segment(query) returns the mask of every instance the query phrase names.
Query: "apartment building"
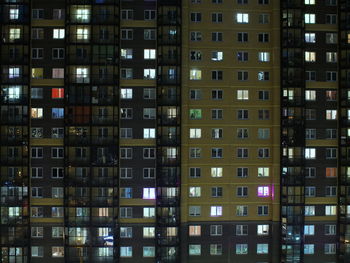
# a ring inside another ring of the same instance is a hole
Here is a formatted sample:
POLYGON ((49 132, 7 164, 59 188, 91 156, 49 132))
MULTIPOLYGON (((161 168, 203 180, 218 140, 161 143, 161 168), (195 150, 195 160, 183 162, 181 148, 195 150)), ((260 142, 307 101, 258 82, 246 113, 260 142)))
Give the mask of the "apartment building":
POLYGON ((0 150, 0 262, 163 262, 201 263, 208 262, 274 263, 318 262, 323 263, 350 262, 350 200, 349 196, 350 160, 349 142, 350 132, 350 54, 350 2, 345 0, 7 0, 2 0, 0 7, 0 83, 1 87, 0 150))

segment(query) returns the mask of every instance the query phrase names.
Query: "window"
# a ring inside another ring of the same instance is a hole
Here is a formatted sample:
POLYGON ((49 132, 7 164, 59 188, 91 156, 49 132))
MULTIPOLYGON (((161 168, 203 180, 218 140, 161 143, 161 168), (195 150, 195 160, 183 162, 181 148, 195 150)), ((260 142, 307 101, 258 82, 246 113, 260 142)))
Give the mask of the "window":
POLYGON ((39 158, 43 158, 43 148, 41 147, 32 147, 31 150, 31 157, 34 158, 38 159, 39 158))
POLYGON ((325 235, 336 235, 336 225, 325 225, 325 235))
POLYGON ((189 188, 189 197, 200 197, 201 195, 201 187, 196 187, 192 186, 190 187, 189 188))
POLYGON ((51 234, 53 239, 54 238, 63 238, 63 227, 52 227, 51 234))
POLYGON ((197 119, 201 119, 202 117, 202 110, 200 109, 190 109, 189 111, 190 119, 194 120, 197 119))
POLYGON ((121 12, 121 19, 124 20, 132 20, 133 18, 133 12, 134 14, 133 10, 126 9, 122 9, 121 12))
POLYGON ((237 151, 237 158, 248 158, 248 149, 246 148, 238 148, 237 151))
POLYGON ((64 11, 66 10, 62 9, 53 9, 53 19, 58 20, 64 19, 65 15, 64 11))
POLYGON ((43 19, 44 17, 44 10, 42 9, 32 9, 32 18, 35 19, 43 19))
POLYGON ((155 188, 143 188, 143 199, 151 199, 151 200, 155 199, 156 196, 155 192, 155 188))
POLYGON ((238 33, 237 34, 237 41, 240 42, 248 42, 248 33, 246 32, 240 32, 238 33))
POLYGON ((264 235, 269 235, 269 225, 265 224, 263 225, 257 225, 257 235, 261 236, 264 235))
POLYGON ((212 148, 211 151, 211 158, 223 158, 223 149, 221 148, 212 148))
POLYGON ((316 22, 316 15, 314 14, 309 13, 305 13, 304 15, 304 19, 306 24, 315 24, 316 22))
POLYGON ((315 5, 315 0, 304 0, 305 5, 315 5))
POLYGON ((143 158, 146 159, 155 159, 155 155, 156 153, 155 148, 144 148, 143 151, 143 158))
POLYGON ((121 108, 121 119, 132 119, 133 117, 133 109, 131 108, 121 108))
POLYGON ((51 213, 52 217, 63 217, 64 213, 64 208, 62 207, 52 207, 51 209, 51 213))
POLYGON ((133 77, 133 69, 131 68, 121 68, 121 79, 132 79, 133 77))
POLYGON ((245 139, 248 138, 248 128, 238 128, 237 131, 237 138, 241 139, 245 139))
POLYGON ((211 167, 211 177, 217 178, 218 177, 222 177, 223 175, 223 168, 221 167, 211 167))
POLYGON ((223 41, 223 33, 221 32, 213 32, 211 33, 212 37, 212 41, 219 42, 219 41, 223 41))
POLYGON ((219 100, 223 98, 223 90, 212 90, 212 99, 217 100, 219 100))
POLYGON ((155 79, 156 75, 156 70, 154 69, 144 69, 144 76, 143 74, 144 79, 155 79))
POLYGON ((144 13, 144 20, 154 20, 156 17, 156 10, 145 10, 144 13))
POLYGON ((326 196, 328 196, 332 197, 337 195, 337 187, 335 186, 326 186, 325 193, 326 196))
POLYGON ((201 236, 201 226, 199 225, 190 225, 189 228, 189 236, 201 236))
POLYGON ((8 76, 10 79, 15 78, 19 78, 21 74, 21 69, 18 67, 9 67, 8 72, 8 76))
POLYGON ((304 254, 314 254, 314 244, 304 244, 304 254))
POLYGON ((241 62, 245 62, 248 61, 248 52, 246 51, 238 51, 237 54, 237 60, 241 62))
POLYGON ((144 58, 145 60, 156 59, 156 50, 154 49, 144 49, 144 58))
POLYGON ((316 159, 316 149, 314 148, 306 148, 305 151, 305 158, 308 159, 316 159))
POLYGON ((223 193, 223 191, 222 187, 212 187, 211 190, 211 196, 214 197, 222 197, 223 193))
POLYGON ((305 33, 305 42, 308 43, 316 43, 316 34, 314 33, 305 33))
POLYGON ((258 73, 258 80, 261 81, 267 81, 271 78, 269 78, 270 76, 269 72, 261 71, 259 72, 258 73))
POLYGON ((63 99, 64 97, 64 88, 52 88, 51 91, 51 98, 54 99, 63 99))
POLYGON ((249 23, 249 14, 245 13, 237 13, 236 16, 236 22, 239 23, 249 23))
POLYGON ((214 120, 218 120, 223 119, 223 110, 221 109, 212 109, 211 111, 212 119, 214 120))
POLYGON ((146 218, 151 218, 155 217, 155 208, 153 207, 144 207, 143 210, 143 217, 146 218))
POLYGON ((306 205, 305 208, 305 216, 315 216, 315 206, 310 206, 306 205))
POLYGON ((270 53, 268 52, 259 52, 258 55, 258 61, 263 62, 269 62, 270 60, 270 53))
POLYGON ((200 12, 193 12, 190 14, 190 18, 191 22, 201 22, 201 19, 202 17, 200 12))
POLYGON ((248 0, 237 0, 237 4, 248 4, 248 0))
POLYGON ((336 159, 337 157, 337 148, 326 148, 326 159, 336 159))
POLYGON ((213 217, 217 217, 222 216, 223 212, 222 206, 211 206, 210 211, 210 216, 213 217))
POLYGON ((270 195, 270 187, 268 186, 258 186, 257 192, 257 196, 260 197, 269 197, 270 195))
POLYGON ((64 196, 64 191, 63 187, 52 187, 51 192, 52 199, 53 198, 63 198, 64 196))
POLYGON ((325 0, 325 5, 328 6, 336 6, 337 4, 337 0, 325 0))
POLYGON ((200 216, 201 214, 201 207, 199 206, 189 206, 189 216, 200 216))
POLYGON ((43 178, 43 168, 41 167, 32 167, 31 170, 31 178, 43 178))
POLYGON ((132 177, 133 169, 131 168, 120 168, 120 178, 123 179, 131 179, 132 177))
POLYGON ((316 60, 316 52, 305 51, 305 61, 308 62, 315 62, 316 60))
POLYGON ((268 254, 268 244, 257 244, 257 254, 268 254))
POLYGON ((51 137, 54 138, 63 138, 64 136, 64 129, 62 128, 52 128, 51 133, 51 137))
POLYGON ((43 53, 44 49, 42 48, 32 48, 32 59, 43 59, 44 55, 43 53))
POLYGON ((258 33, 258 42, 265 43, 269 42, 269 33, 258 33))
POLYGON ((326 33, 326 44, 336 44, 337 42, 337 37, 338 39, 337 33, 326 33))
POLYGON ((144 40, 155 40, 156 33, 155 29, 144 29, 144 40))
POLYGON ((315 233, 315 226, 313 225, 304 225, 304 234, 307 235, 314 235, 315 233))
POLYGON ((64 39, 65 35, 65 29, 53 29, 53 39, 64 39))
POLYGON ((249 172, 248 168, 244 167, 238 167, 237 170, 237 177, 244 178, 246 178, 248 175, 248 170, 249 172))
POLYGON ((270 137, 270 129, 268 128, 258 128, 258 138, 261 139, 269 139, 270 137))
POLYGON ((124 187, 120 188, 120 198, 132 198, 132 188, 127 187, 124 187))
POLYGON ((153 246, 147 246, 143 247, 143 257, 155 257, 155 247, 153 246))
POLYGON ((326 110, 326 120, 336 120, 337 118, 337 110, 326 110))
POLYGON ((60 119, 64 118, 64 108, 52 108, 52 118, 55 119, 60 119))
POLYGON ((326 52, 326 62, 332 63, 336 63, 337 61, 337 52, 326 52))
POLYGON ((60 159, 64 157, 64 151, 63 147, 54 147, 52 148, 51 149, 51 157, 53 158, 57 158, 55 159, 59 158, 60 159))
POLYGON ((328 216, 333 216, 337 214, 337 206, 333 205, 326 205, 325 208, 325 215, 328 216))
POLYGON ((259 14, 259 24, 268 24, 270 19, 270 18, 269 14, 259 14))
POLYGON ((237 112, 237 116, 238 120, 247 120, 248 118, 248 110, 244 109, 239 110, 237 112))
POLYGON ((31 138, 42 138, 43 136, 43 128, 31 128, 31 138))
POLYGON ((268 120, 270 118, 270 114, 269 110, 258 110, 258 119, 261 120, 268 120))
POLYGON ((222 244, 210 244, 210 255, 222 255, 222 244))
POLYGON ((236 208, 236 216, 247 216, 248 214, 248 206, 246 205, 237 205, 236 208))
POLYGON ((201 129, 197 128, 190 128, 189 133, 190 135, 188 136, 192 139, 196 139, 201 138, 201 129))
POLYGON ((314 90, 306 90, 305 93, 305 100, 311 101, 315 101, 316 99, 316 91, 314 90))
POLYGON ((44 251, 42 246, 31 246, 31 256, 34 257, 43 257, 43 251, 44 251))
POLYGON ((337 137, 337 129, 326 129, 326 139, 336 139, 337 137))
POLYGON ((269 148, 258 148, 258 158, 269 158, 270 156, 270 152, 269 148))
POLYGON ((34 217, 43 217, 43 207, 31 207, 31 216, 34 217))
POLYGON ((237 90, 237 100, 249 100, 249 91, 247 90, 237 90))
POLYGON ((143 98, 148 100, 155 99, 156 91, 155 93, 155 88, 144 88, 143 91, 143 98))
POLYGON ((132 40, 133 38, 133 29, 121 29, 121 39, 124 40, 132 40))
POLYGON ((248 254, 248 244, 236 244, 236 254, 242 255, 243 254, 248 254))
POLYGON ((44 32, 43 28, 32 28, 32 39, 43 39, 44 37, 44 32))
POLYGON ((121 59, 133 59, 133 49, 121 49, 120 53, 121 59))
POLYGON ((153 238, 155 235, 155 227, 143 227, 143 238, 153 238))
POLYGON ((42 188, 43 187, 31 187, 31 196, 34 198, 41 198, 43 197, 42 188))
POLYGON ((146 139, 154 139, 156 137, 155 132, 155 128, 144 128, 143 131, 143 138, 146 139))
POLYGON ((201 41, 202 39, 202 33, 198 31, 191 31, 190 34, 190 40, 193 41, 201 41))
POLYGON ((212 131, 212 139, 221 139, 223 136, 223 129, 221 128, 213 128, 212 131))
POLYGON ((308 178, 314 178, 316 175, 316 168, 314 167, 306 167, 305 170, 305 177, 308 178))
POLYGON ((305 139, 316 139, 316 129, 305 129, 305 139))
POLYGON ((202 59, 202 55, 201 51, 197 51, 193 50, 191 51, 190 52, 190 59, 193 61, 201 61, 202 59))
POLYGON ((324 253, 327 254, 336 254, 336 244, 334 243, 330 243, 332 244, 325 244, 324 247, 324 253))
POLYGON ((326 81, 337 81, 337 72, 329 71, 327 71, 326 74, 326 81))
POLYGON ((210 236, 222 236, 223 233, 223 229, 222 225, 210 225, 210 236))
POLYGON ((243 81, 247 81, 248 79, 248 71, 238 71, 238 75, 237 76, 238 80, 243 81))
POLYGON ((197 244, 199 245, 195 244, 190 244, 189 247, 189 255, 192 256, 197 256, 201 255, 201 245, 197 244))
POLYGON ((316 195, 316 188, 311 186, 306 186, 305 189, 305 196, 308 197, 315 197, 316 195))
POLYGON ((19 9, 17 8, 10 8, 9 11, 9 17, 11 20, 15 20, 19 18, 19 9))
POLYGON ((338 176, 337 175, 337 168, 329 167, 327 167, 326 170, 326 178, 330 178, 338 176))
POLYGON ((64 247, 62 246, 63 247, 59 246, 54 246, 52 247, 52 251, 51 253, 52 257, 64 257, 64 247))
POLYGON ((189 151, 190 158, 200 158, 201 156, 201 148, 190 148, 189 151))
POLYGON ((133 251, 131 246, 121 246, 120 249, 120 257, 132 257, 133 253, 133 251))
POLYGON ((120 158, 123 159, 132 159, 132 148, 120 148, 120 158))
POLYGON ((316 120, 316 110, 314 109, 306 109, 305 114, 306 121, 307 120, 316 120))
POLYGON ((248 187, 244 186, 240 186, 236 188, 236 195, 239 197, 247 197, 248 195, 248 187))
POLYGON ((190 167, 189 170, 189 174, 190 178, 199 178, 201 175, 201 168, 194 167, 190 167))
POLYGON ((195 69, 191 69, 190 72, 190 80, 201 80, 202 76, 202 71, 200 70, 195 69))
POLYGON ((223 59, 223 52, 221 51, 214 51, 210 54, 212 54, 211 59, 213 61, 222 61, 223 59))
POLYGON ((268 214, 268 206, 266 205, 262 205, 258 206, 258 215, 261 216, 267 216, 268 214))
POLYGON ((132 218, 132 208, 130 207, 120 207, 120 218, 132 218))
POLYGON ((336 24, 337 22, 337 15, 335 14, 326 14, 326 19, 325 24, 336 24))

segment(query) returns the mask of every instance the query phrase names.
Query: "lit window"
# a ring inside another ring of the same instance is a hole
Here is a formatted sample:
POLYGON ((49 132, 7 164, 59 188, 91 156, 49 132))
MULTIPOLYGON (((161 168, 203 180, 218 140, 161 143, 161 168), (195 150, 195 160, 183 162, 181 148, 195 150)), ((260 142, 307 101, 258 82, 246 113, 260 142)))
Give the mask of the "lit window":
POLYGON ((80 9, 76 9, 75 17, 77 21, 82 22, 89 22, 90 18, 90 10, 85 8, 85 9, 78 8, 80 9))
POLYGON ((305 61, 308 62, 315 62, 316 60, 316 52, 305 51, 305 61))
POLYGON ((189 137, 193 139, 194 138, 201 138, 201 129, 197 128, 190 128, 190 135, 189 137))
MULTIPOLYGON (((31 249, 31 256, 34 257, 43 257, 43 254, 44 250, 42 246, 32 246, 31 249)), ((13 253, 16 253, 14 250, 13 253)), ((17 249, 16 250, 17 252, 17 249)))
POLYGON ((121 51, 120 55, 122 59, 132 59, 133 57, 133 49, 121 49, 121 51))
POLYGON ((144 207, 143 210, 143 217, 146 218, 151 218, 155 217, 155 208, 153 207, 144 207))
POLYGON ((189 113, 190 117, 190 119, 201 119, 202 117, 202 110, 200 109, 190 109, 189 113))
POLYGON ((337 168, 329 167, 327 167, 326 170, 326 177, 336 177, 337 175, 337 168))
POLYGON ((189 197, 200 197, 201 195, 201 187, 189 187, 189 197))
POLYGON ((144 58, 145 60, 152 59, 156 59, 156 50, 154 49, 144 49, 144 58))
POLYGON ((211 177, 217 178, 218 177, 222 177, 223 175, 223 168, 221 167, 212 167, 211 170, 211 177))
POLYGON ((90 79, 89 78, 89 69, 85 67, 83 68, 79 67, 75 69, 76 77, 76 82, 79 83, 89 83, 90 79))
POLYGON ((144 69, 144 79, 155 79, 156 75, 156 70, 154 69, 144 69))
POLYGON ((258 177, 269 177, 269 168, 267 167, 258 167, 258 177))
POLYGON ((305 206, 305 212, 304 210, 305 216, 315 216, 315 206, 305 206))
POLYGON ((236 244, 236 254, 242 255, 243 254, 248 254, 248 244, 236 244))
POLYGON ((55 79, 63 79, 64 77, 64 68, 53 68, 52 71, 52 78, 55 79))
POLYGON ((316 149, 314 148, 306 148, 305 151, 305 158, 308 159, 315 159, 316 157, 316 149))
POLYGON ((156 197, 155 192, 155 188, 143 188, 143 199, 155 199, 156 197))
POLYGON ((337 110, 326 110, 326 120, 336 120, 337 118, 337 110))
POLYGON ((337 213, 337 206, 333 205, 326 205, 325 208, 325 215, 328 216, 336 215, 337 213))
POLYGON ((60 119, 64 118, 64 108, 52 108, 52 118, 55 119, 60 119))
POLYGON ((269 235, 269 225, 265 224, 263 225, 257 225, 257 235, 269 235))
POLYGON ((9 38, 10 42, 12 42, 16 40, 21 38, 21 29, 19 28, 10 28, 9 31, 9 38))
POLYGON ((64 39, 65 35, 65 29, 53 29, 53 39, 64 39))
POLYGON ((64 247, 62 246, 63 247, 59 246, 53 246, 52 249, 52 257, 64 257, 64 247))
POLYGON ((248 100, 249 98, 249 91, 247 90, 237 90, 237 100, 248 100))
POLYGON ((199 225, 190 225, 189 228, 189 236, 201 236, 201 226, 199 225))
POLYGON ((313 225, 304 225, 304 234, 307 235, 314 235, 315 231, 315 226, 313 225))
POLYGON ((270 187, 268 186, 259 186, 258 189, 258 196, 261 197, 266 197, 270 196, 270 187))
POLYGON ((223 52, 221 51, 213 51, 212 54, 211 60, 214 61, 222 61, 223 59, 223 52))
POLYGON ((215 217, 222 216, 222 212, 223 212, 222 206, 211 206, 210 211, 210 216, 215 217))
POLYGON ((143 227, 143 238, 153 238, 155 235, 155 227, 143 227))
POLYGON ((147 246, 143 247, 143 257, 155 257, 155 247, 153 246, 147 246))
POLYGON ((31 117, 34 118, 43 118, 43 108, 32 108, 31 111, 31 117))
POLYGON ((269 62, 270 60, 270 53, 268 52, 259 52, 258 55, 258 60, 261 62, 269 62))
POLYGON ((305 0, 304 4, 305 2, 305 5, 315 5, 315 0, 305 0))
POLYGON ((201 245, 197 245, 191 244, 189 246, 189 255, 192 256, 196 256, 201 255, 201 245))
POLYGON ((51 93, 51 98, 54 99, 60 99, 64 98, 64 88, 52 88, 51 93))
POLYGON ((311 101, 315 101, 316 99, 316 91, 314 90, 306 90, 305 93, 305 100, 311 101))
POLYGON ((316 34, 314 33, 305 33, 305 42, 308 43, 316 43, 316 34))
POLYGON ((120 257, 132 257, 133 253, 132 247, 131 246, 125 247, 126 246, 121 246, 120 249, 120 257))
POLYGON ((236 16, 236 22, 239 23, 249 23, 249 14, 245 13, 237 13, 236 16))
POLYGON ((20 68, 18 67, 9 67, 9 78, 16 78, 20 77, 20 68))
POLYGON ((304 254, 314 254, 314 244, 304 244, 304 254))
POLYGON ((268 250, 269 246, 268 248, 268 244, 257 244, 257 254, 268 254, 269 251, 268 250))
POLYGON ((77 28, 76 31, 76 36, 77 40, 88 40, 89 38, 89 29, 87 28, 77 28))
POLYGON ((121 99, 132 99, 133 97, 133 90, 130 88, 122 88, 120 91, 121 99))
POLYGON ((202 71, 200 70, 193 69, 191 70, 190 71, 190 80, 201 80, 202 76, 202 71))
POLYGON ((326 52, 326 62, 335 63, 337 62, 337 52, 326 52))
POLYGON ((308 24, 315 24, 316 22, 316 15, 314 14, 313 14, 308 13, 304 14, 305 23, 308 24))
POLYGON ((15 20, 19 18, 19 9, 17 8, 10 8, 9 11, 9 17, 11 20, 15 20))
POLYGON ((146 139, 154 139, 156 137, 155 132, 155 128, 144 128, 143 131, 143 138, 146 139))

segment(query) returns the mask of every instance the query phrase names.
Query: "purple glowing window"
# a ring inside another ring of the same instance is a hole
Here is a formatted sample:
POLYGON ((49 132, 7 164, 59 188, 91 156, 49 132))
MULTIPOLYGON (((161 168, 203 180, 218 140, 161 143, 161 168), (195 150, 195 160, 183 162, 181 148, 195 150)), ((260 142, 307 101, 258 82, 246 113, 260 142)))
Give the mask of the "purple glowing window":
POLYGON ((143 188, 143 199, 155 199, 155 188, 143 188))
POLYGON ((270 187, 268 186, 259 186, 258 189, 258 196, 261 197, 266 197, 270 196, 270 187))

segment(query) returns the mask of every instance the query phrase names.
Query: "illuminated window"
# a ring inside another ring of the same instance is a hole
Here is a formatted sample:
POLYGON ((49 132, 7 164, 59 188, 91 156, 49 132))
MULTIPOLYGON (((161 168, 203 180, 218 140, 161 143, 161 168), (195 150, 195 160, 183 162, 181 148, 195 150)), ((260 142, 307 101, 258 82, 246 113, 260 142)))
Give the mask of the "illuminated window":
POLYGON ((77 28, 76 32, 76 36, 77 40, 88 40, 89 38, 89 29, 87 28, 77 28))
POLYGON ((270 196, 270 187, 268 186, 259 186, 258 189, 258 196, 261 197, 266 197, 270 196))
POLYGON ((20 77, 20 68, 18 67, 9 67, 9 75, 8 73, 9 78, 16 78, 20 77))
POLYGON ((210 255, 222 255, 222 244, 210 244, 210 255))
POLYGON ((210 211, 210 216, 215 217, 222 216, 223 211, 222 206, 211 206, 210 211))
POLYGON ((222 61, 223 59, 223 52, 221 51, 213 51, 212 54, 211 60, 214 61, 222 61))
POLYGON ((326 205, 325 208, 325 215, 328 216, 336 215, 337 213, 337 206, 333 205, 326 205))
POLYGON ((189 197, 200 197, 201 195, 201 187, 189 187, 189 197))
POLYGON ((15 20, 19 18, 19 9, 17 8, 10 8, 9 11, 9 17, 11 20, 15 20))
POLYGON ((120 257, 132 257, 133 253, 133 251, 131 246, 121 246, 120 249, 120 257))
POLYGON ((84 9, 78 8, 80 9, 76 9, 75 16, 76 20, 80 22, 89 22, 90 18, 90 10, 86 8, 84 9))
POLYGON ((314 235, 315 231, 315 226, 313 225, 304 225, 304 234, 307 235, 314 235))
POLYGON ((155 132, 155 128, 144 128, 143 131, 143 138, 146 139, 154 139, 156 137, 155 132))
POLYGON ((197 128, 190 128, 189 134, 190 133, 189 137, 193 139, 194 138, 201 138, 201 129, 197 128))
POLYGON ((248 244, 236 244, 236 254, 242 255, 243 254, 248 254, 248 244))
POLYGON ((190 109, 189 111, 190 119, 201 119, 202 117, 202 110, 200 109, 190 109))
POLYGON ((10 42, 12 42, 16 40, 21 38, 21 29, 19 28, 10 28, 9 31, 9 38, 10 42))
POLYGON ((336 120, 337 118, 337 110, 326 110, 326 120, 336 120))
POLYGON ((314 244, 304 244, 304 254, 314 254, 314 244))
POLYGON ((326 52, 326 62, 335 63, 337 62, 337 52, 326 52))
POLYGON ((305 42, 308 43, 316 43, 316 34, 314 33, 305 33, 305 42))
POLYGON ((43 118, 43 108, 32 108, 31 111, 31 117, 34 118, 43 118))
POLYGON ((43 70, 45 69, 41 68, 32 68, 32 78, 35 79, 42 79, 43 77, 43 70))
POLYGON ((52 118, 55 119, 60 119, 64 118, 64 108, 52 108, 52 118))
POLYGON ((53 246, 52 249, 52 257, 64 257, 64 247, 62 246, 53 246))
POLYGON ((268 244, 257 244, 257 254, 268 254, 269 251, 268 250, 269 246, 268 248, 268 244))
POLYGON ((52 68, 52 78, 55 79, 63 79, 64 77, 64 68, 52 68))
POLYGON ((143 257, 155 257, 155 247, 153 246, 147 246, 143 247, 143 257))
POLYGON ((239 23, 249 23, 249 14, 245 13, 237 13, 236 16, 236 22, 239 23))
POLYGON ((53 39, 64 39, 65 35, 65 29, 53 29, 53 39))
POLYGON ((120 55, 122 59, 132 59, 133 57, 133 49, 121 49, 121 51, 120 55))
POLYGON ((153 238, 155 235, 155 227, 143 227, 143 238, 153 238))
POLYGON ((133 234, 133 228, 131 227, 120 227, 120 237, 123 238, 132 238, 133 234))
POLYGON ((258 167, 258 177, 269 177, 269 168, 267 167, 258 167))
POLYGON ((248 100, 249 98, 249 91, 247 90, 237 90, 237 100, 248 100))
POLYGON ((326 33, 326 43, 329 44, 336 44, 337 42, 337 33, 326 33))
POLYGON ((191 70, 190 71, 190 80, 201 80, 202 78, 202 71, 200 70, 193 69, 191 70))
POLYGON ((155 208, 153 207, 144 207, 143 210, 143 217, 146 218, 151 218, 155 217, 155 208))
POLYGON ((261 62, 269 62, 270 60, 270 53, 268 52, 259 52, 258 55, 258 60, 261 62))
POLYGON ((222 177, 223 175, 223 168, 221 167, 212 167, 211 170, 211 177, 217 178, 218 177, 222 177))
POLYGON ((316 157, 316 149, 314 148, 306 148, 305 151, 305 158, 308 159, 315 159, 316 157))
POLYGON ((305 23, 308 24, 315 24, 316 22, 316 16, 315 14, 307 13, 305 14, 304 15, 305 23))
POLYGON ((76 79, 77 83, 89 83, 89 69, 87 68, 83 68, 78 67, 75 71, 76 75, 76 79))
POLYGON ((52 88, 51 93, 51 98, 54 99, 60 99, 64 98, 64 88, 52 88))
POLYGON ((304 0, 305 5, 315 5, 315 0, 304 0))
POLYGON ((315 216, 315 206, 305 206, 305 216, 315 216))
POLYGON ((327 167, 326 170, 326 177, 336 177, 337 175, 337 168, 329 167, 327 167))
POLYGON ((156 198, 155 189, 156 188, 143 188, 143 199, 154 199, 156 198))
POLYGON ((144 58, 145 60, 152 59, 156 59, 156 50, 154 49, 144 49, 144 58))
POLYGON ((197 245, 193 244, 190 244, 189 247, 189 255, 192 256, 196 256, 201 255, 201 245, 197 244, 199 245, 195 244, 197 245))
POLYGON ((269 225, 265 224, 263 225, 257 225, 257 235, 269 235, 269 225))
POLYGON ((314 90, 306 90, 305 93, 305 100, 311 101, 315 101, 316 99, 316 91, 314 90))
POLYGON ((189 228, 189 236, 201 236, 201 226, 199 225, 190 225, 189 228))
POLYGON ((144 79, 155 79, 156 75, 156 70, 154 69, 144 69, 144 76, 143 74, 144 79))

